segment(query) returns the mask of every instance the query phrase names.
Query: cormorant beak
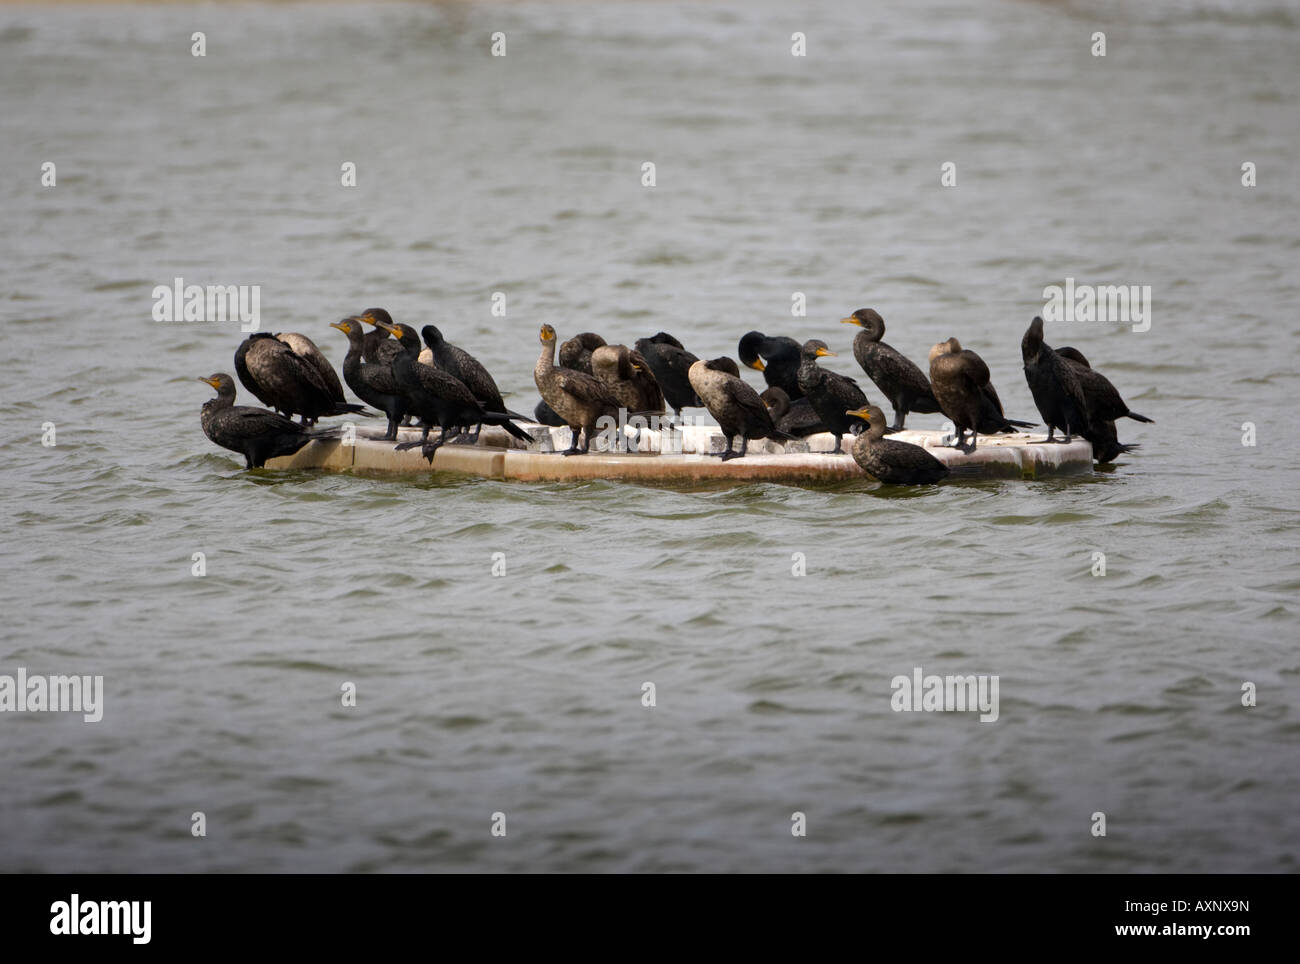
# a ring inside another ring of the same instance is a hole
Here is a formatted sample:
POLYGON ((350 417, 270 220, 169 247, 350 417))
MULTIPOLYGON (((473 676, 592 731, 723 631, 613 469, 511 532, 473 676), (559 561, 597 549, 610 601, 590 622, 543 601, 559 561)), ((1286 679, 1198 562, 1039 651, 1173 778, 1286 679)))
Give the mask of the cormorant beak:
POLYGON ((372 324, 396 337, 400 340, 400 334, 398 329, 394 326, 386 323, 375 321, 371 321, 372 324))
POLYGON ((746 363, 749 367, 760 372, 765 371, 765 366, 761 359, 756 359, 754 361, 746 363))
POLYGON ((841 319, 841 323, 857 325, 861 325, 860 319, 850 316, 841 319))
POLYGON ((350 325, 345 321, 341 322, 330 323, 330 327, 335 328, 345 333, 349 333, 350 325))
POLYGON ((853 410, 849 410, 844 414, 851 416, 860 418, 869 423, 870 419, 869 414, 869 410, 864 408, 865 409, 853 410))
POLYGON ((214 388, 218 387, 217 386, 217 382, 209 377, 198 377, 197 380, 205 383, 214 388))
POLYGON ((823 348, 818 348, 816 351, 816 357, 837 357, 835 353, 823 348))
POLYGON ((360 316, 360 320, 377 328, 381 326, 370 314, 360 316))
POLYGON ((541 329, 540 334, 540 339, 545 342, 551 341, 555 338, 555 334, 553 332, 549 332, 545 329, 541 329))

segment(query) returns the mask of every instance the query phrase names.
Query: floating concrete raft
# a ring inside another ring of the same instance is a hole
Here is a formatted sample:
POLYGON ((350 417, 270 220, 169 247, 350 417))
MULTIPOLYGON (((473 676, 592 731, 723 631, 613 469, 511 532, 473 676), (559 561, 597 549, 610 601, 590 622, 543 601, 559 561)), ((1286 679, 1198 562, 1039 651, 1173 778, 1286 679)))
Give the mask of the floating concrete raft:
MULTIPOLYGON (((622 435, 610 452, 610 440, 598 434, 588 455, 568 457, 553 454, 569 447, 570 431, 539 425, 523 425, 535 440, 528 447, 497 427, 485 428, 477 445, 447 444, 438 449, 430 466, 417 447, 401 452, 366 424, 358 423, 355 441, 314 441, 293 456, 268 461, 268 469, 310 468, 340 471, 354 470, 410 474, 446 471, 491 478, 524 481, 566 481, 592 479, 612 479, 673 484, 723 481, 810 484, 867 478, 849 454, 832 454, 835 439, 828 432, 784 444, 766 441, 752 442, 745 458, 724 461, 709 454, 723 452, 727 444, 717 426, 689 425, 673 431, 646 431, 622 435)), ((942 433, 907 430, 889 437, 923 446, 952 470, 954 477, 1000 477, 1023 478, 1092 472, 1091 444, 1081 439, 1068 444, 1029 444, 1046 436, 1021 434, 980 437, 975 453, 966 454, 943 443, 948 440, 942 433)), ((417 429, 401 429, 398 441, 415 441, 420 437, 417 429)), ((850 448, 853 438, 845 436, 844 449, 850 448)))

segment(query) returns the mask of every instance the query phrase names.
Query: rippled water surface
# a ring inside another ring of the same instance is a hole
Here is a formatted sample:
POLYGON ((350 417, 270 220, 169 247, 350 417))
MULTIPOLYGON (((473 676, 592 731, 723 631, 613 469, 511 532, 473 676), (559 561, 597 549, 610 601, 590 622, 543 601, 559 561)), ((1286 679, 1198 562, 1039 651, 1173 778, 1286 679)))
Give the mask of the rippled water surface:
POLYGON ((0 315, 4 319, 0 672, 103 674, 103 722, 61 714, 0 714, 0 870, 416 870, 1295 871, 1299 827, 1296 428, 1300 12, 1277 4, 723 3, 0 8, 0 315), (929 490, 759 485, 692 491, 605 483, 533 485, 454 478, 249 472, 200 433, 201 375, 231 368, 235 325, 154 323, 150 290, 180 275, 189 283, 261 284, 264 328, 307 332, 341 362, 344 341, 326 323, 374 304, 418 325, 433 322, 490 366, 514 408, 531 408, 538 323, 624 341, 667 328, 703 357, 729 352, 748 328, 827 339, 854 371, 843 314, 867 304, 883 312, 890 342, 916 359, 949 334, 984 354, 1011 415, 1033 415, 1017 346, 1049 283, 1151 284, 1152 328, 1058 323, 1047 340, 1080 347, 1156 425, 1121 424, 1139 452, 1084 480, 960 482, 929 490), (891 678, 923 671, 1000 676, 1000 717, 891 711, 891 678), (489 314, 491 292, 507 292, 507 318, 489 314), (507 57, 488 55, 493 31, 507 34, 507 57), (1108 56, 1090 56, 1093 31, 1107 32, 1108 56), (790 56, 792 32, 807 34, 808 57, 790 56), (939 187, 943 162, 957 164, 957 187, 939 187), (57 163, 57 187, 40 187, 43 162, 57 163), (190 56, 193 31, 206 32, 207 57, 190 56), (807 294, 807 318, 790 316, 794 291, 807 294), (807 837, 791 836, 792 812, 807 814, 807 837), (339 185, 346 161, 357 163, 357 187, 339 185), (207 838, 190 835, 194 811, 206 814, 207 838), (656 163, 657 187, 640 185, 644 161, 656 163), (1258 706, 1241 706, 1242 683, 1257 686, 1258 706))

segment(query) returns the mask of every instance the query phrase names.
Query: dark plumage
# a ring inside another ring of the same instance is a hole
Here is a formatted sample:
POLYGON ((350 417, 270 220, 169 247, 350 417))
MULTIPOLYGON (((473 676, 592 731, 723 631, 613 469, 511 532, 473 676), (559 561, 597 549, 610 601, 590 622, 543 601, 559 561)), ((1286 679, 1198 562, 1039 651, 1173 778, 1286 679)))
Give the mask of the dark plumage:
MULTIPOLYGON (((528 420, 528 416, 508 410, 495 381, 485 367, 466 351, 446 341, 439 330, 434 325, 425 325, 421 333, 424 341, 432 355, 432 363, 461 381, 474 395, 486 411, 506 414, 515 419, 528 420)), ((476 429, 472 438, 476 442, 481 428, 481 423, 476 429)))
POLYGON ((989 385, 990 375, 987 366, 976 352, 963 349, 955 337, 933 346, 929 354, 931 384, 934 396, 939 403, 942 411, 954 424, 957 434, 954 446, 970 453, 975 450, 981 422, 981 411, 988 397, 984 389, 989 385), (963 434, 968 431, 972 432, 969 447, 963 444, 963 434))
POLYGON ((622 345, 607 345, 596 348, 591 354, 591 365, 593 374, 602 381, 629 415, 636 414, 662 414, 664 407, 664 398, 654 377, 642 355, 622 345))
POLYGON ((1093 447, 1094 459, 1100 463, 1112 462, 1118 455, 1137 449, 1139 445, 1135 443, 1119 443, 1115 421, 1118 417, 1128 417, 1142 422, 1153 423, 1152 419, 1128 410, 1127 405, 1112 384, 1104 376, 1092 369, 1088 361, 1081 352, 1071 347, 1064 347, 1056 350, 1057 354, 1073 367, 1083 389, 1088 408, 1091 431, 1087 436, 1093 447))
POLYGON ((842 323, 857 325, 864 329, 855 336, 853 350, 856 361, 889 401, 894 411, 893 429, 903 429, 908 412, 933 413, 940 411, 939 403, 933 396, 929 380, 916 365, 895 349, 881 340, 885 331, 884 320, 874 309, 858 309, 852 316, 842 319, 842 323))
POLYGON ((725 357, 706 361, 697 361, 691 366, 689 377, 692 386, 710 413, 717 421, 727 439, 727 449, 719 455, 724 461, 746 455, 748 440, 765 438, 788 439, 792 437, 777 429, 767 408, 756 391, 739 377, 739 369, 731 359, 725 357), (739 453, 733 450, 733 439, 738 436, 742 439, 739 453))
POLYGON ((853 443, 851 453, 856 463, 867 473, 883 482, 893 484, 935 484, 949 474, 949 468, 922 447, 897 440, 885 439, 886 420, 883 411, 876 406, 869 406, 846 414, 868 421, 868 427, 853 443))
POLYGON ((684 407, 700 407, 704 404, 691 386, 689 378, 690 366, 699 359, 684 348, 678 340, 666 332, 660 332, 653 336, 637 340, 635 348, 644 358, 664 397, 665 402, 679 418, 684 407))
POLYGON ((364 412, 364 406, 345 402, 341 384, 327 359, 307 336, 296 333, 255 333, 241 343, 235 351, 234 364, 241 383, 262 402, 286 416, 301 415, 303 424, 310 425, 321 417, 364 412))
POLYGON ((817 358, 826 356, 835 357, 823 341, 811 339, 802 346, 798 380, 799 387, 822 422, 835 437, 834 453, 842 453, 842 436, 850 431, 853 421, 846 413, 867 406, 868 400, 855 381, 843 375, 823 369, 816 362, 817 358))
POLYGON ((592 375, 591 356, 594 350, 607 344, 603 337, 593 332, 585 332, 574 336, 563 343, 559 350, 559 363, 561 367, 592 375))
POLYGON ((544 401, 571 428, 572 436, 571 447, 562 454, 567 455, 587 454, 599 420, 605 416, 617 422, 619 403, 603 382, 591 374, 555 365, 556 331, 548 324, 542 326, 539 333, 542 349, 534 370, 535 383, 544 401), (583 435, 583 447, 579 448, 579 436, 583 435))
POLYGON ((535 407, 534 414, 535 421, 540 424, 555 427, 563 427, 568 424, 543 400, 539 400, 535 407))
POLYGON ((768 386, 780 388, 793 403, 805 395, 798 382, 798 373, 801 362, 801 345, 792 338, 781 336, 769 336, 757 331, 750 331, 741 337, 738 347, 738 356, 742 364, 761 372, 768 386))
POLYGON ((1055 430, 1059 428, 1064 434, 1064 442, 1069 443, 1074 434, 1088 435, 1091 430, 1087 402, 1075 368, 1071 363, 1057 355, 1043 340, 1043 319, 1035 316, 1023 337, 1021 345, 1025 376, 1036 406, 1048 428, 1047 443, 1052 441, 1055 430))
MULTIPOLYGON (((406 413, 406 398, 398 385, 390 363, 367 364, 363 361, 365 340, 368 336, 364 334, 359 317, 350 317, 330 325, 345 334, 350 342, 343 366, 344 377, 350 389, 364 402, 386 413, 388 424, 384 440, 396 440, 398 427, 406 413)), ((401 349, 400 343, 388 339, 387 343, 401 349)), ((379 328, 387 339, 388 332, 379 328)))
MULTIPOLYGON (((365 333, 363 341, 361 361, 368 364, 391 365, 392 360, 403 351, 399 343, 389 337, 388 331, 376 325, 371 331, 365 333)), ((391 323, 391 317, 383 309, 370 309, 362 315, 368 315, 373 325, 378 319, 391 323), (380 319, 376 313, 383 314, 380 319)))
POLYGON ((1126 417, 1141 422, 1154 424, 1154 420, 1130 410, 1118 391, 1106 377, 1091 367, 1086 358, 1076 349, 1068 347, 1055 350, 1057 355, 1067 360, 1075 370, 1089 405, 1089 414, 1091 418, 1114 421, 1126 417))
POLYGON ((262 468, 268 459, 294 454, 311 440, 338 437, 339 429, 312 431, 275 412, 266 409, 234 405, 236 390, 234 380, 227 374, 217 373, 201 380, 216 389, 217 397, 202 404, 201 422, 204 433, 212 441, 222 447, 245 456, 247 469, 262 468))
POLYGON ((766 389, 760 396, 769 410, 774 423, 779 430, 795 438, 804 438, 827 430, 805 396, 792 403, 783 389, 773 386, 766 389))
POLYGON ((405 351, 393 361, 392 370, 398 387, 405 396, 407 410, 420 418, 423 423, 422 437, 418 442, 402 443, 396 447, 400 450, 420 445, 425 458, 431 462, 437 449, 446 442, 449 431, 454 428, 462 431, 473 425, 489 424, 501 426, 514 437, 526 442, 532 441, 531 436, 515 425, 505 412, 487 412, 464 383, 437 367, 419 362, 420 340, 413 329, 405 325, 379 322, 397 338, 405 351), (433 425, 440 425, 441 433, 437 440, 429 443, 428 435, 433 425))

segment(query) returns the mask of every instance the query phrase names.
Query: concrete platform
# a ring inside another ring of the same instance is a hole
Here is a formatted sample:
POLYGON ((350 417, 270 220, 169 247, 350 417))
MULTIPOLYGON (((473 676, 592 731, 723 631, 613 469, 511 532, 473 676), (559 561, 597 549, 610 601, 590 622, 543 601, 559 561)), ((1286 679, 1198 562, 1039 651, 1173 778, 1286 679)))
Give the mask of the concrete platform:
MULTIPOLYGON (((826 433, 782 445, 768 441, 751 443, 747 457, 724 462, 708 454, 725 451, 725 441, 716 425, 688 425, 678 430, 661 432, 645 429, 611 438, 597 436, 588 455, 567 457, 556 454, 569 446, 569 430, 536 425, 523 426, 535 439, 528 447, 498 428, 485 428, 477 445, 443 445, 429 465, 418 448, 397 452, 393 442, 378 440, 383 431, 355 422, 357 434, 354 441, 312 442, 293 456, 268 461, 267 469, 315 469, 416 474, 440 471, 519 481, 560 481, 610 479, 669 484, 763 481, 790 484, 814 484, 867 478, 849 454, 833 455, 834 437, 826 433)), ((923 446, 951 469, 955 478, 999 477, 1032 479, 1045 476, 1091 473, 1093 464, 1091 444, 1083 440, 1065 444, 1029 444, 1046 436, 1023 434, 980 437, 977 450, 969 455, 947 445, 943 433, 906 430, 889 437, 923 446)), ((401 429, 399 441, 419 439, 417 429, 401 429)), ((845 436, 844 449, 850 448, 853 438, 845 436)))

